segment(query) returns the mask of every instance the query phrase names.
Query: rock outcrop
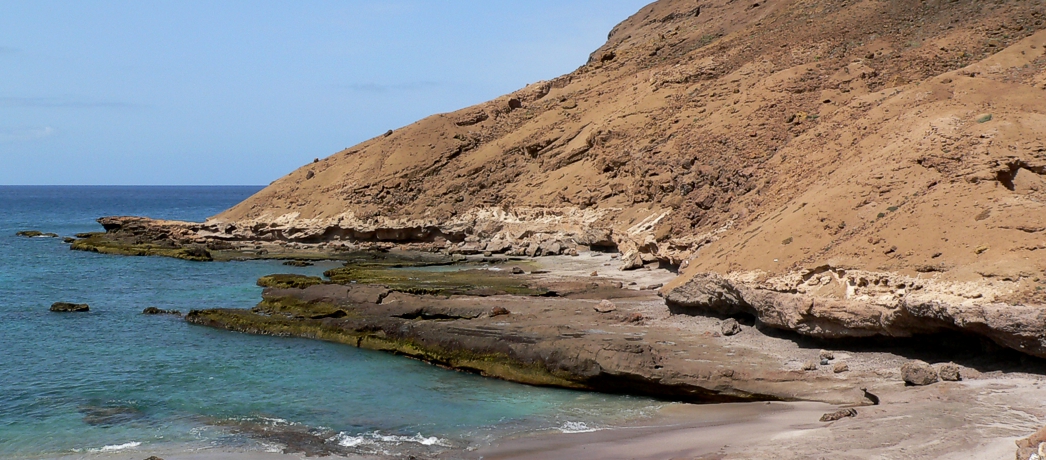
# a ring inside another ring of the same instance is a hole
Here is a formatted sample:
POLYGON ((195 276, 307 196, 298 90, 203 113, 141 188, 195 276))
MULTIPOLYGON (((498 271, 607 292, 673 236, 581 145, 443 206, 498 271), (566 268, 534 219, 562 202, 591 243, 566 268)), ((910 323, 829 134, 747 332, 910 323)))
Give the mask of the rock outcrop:
POLYGON ((767 326, 822 338, 870 337, 874 336, 903 337, 953 330, 979 335, 1003 345, 1035 356, 1046 357, 1046 309, 1039 305, 1010 304, 999 301, 1008 282, 1000 281, 990 290, 972 283, 951 283, 929 279, 844 269, 826 266, 778 277, 770 277, 763 273, 732 274, 727 278, 714 274, 698 274, 677 288, 667 288, 665 299, 671 311, 681 314, 751 315, 767 326))
POLYGON ((63 302, 57 302, 51 305, 50 310, 52 312, 68 313, 73 312, 87 312, 90 310, 89 305, 85 304, 79 304, 63 302))

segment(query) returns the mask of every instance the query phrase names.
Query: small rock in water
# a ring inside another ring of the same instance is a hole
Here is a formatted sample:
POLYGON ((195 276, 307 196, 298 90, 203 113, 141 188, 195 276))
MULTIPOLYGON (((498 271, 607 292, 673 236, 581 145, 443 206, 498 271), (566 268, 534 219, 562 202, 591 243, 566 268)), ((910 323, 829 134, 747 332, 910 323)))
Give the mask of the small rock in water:
POLYGON ((916 386, 923 386, 935 383, 939 380, 939 376, 936 370, 926 362, 918 360, 914 360, 906 363, 901 367, 901 371, 902 377, 906 384, 916 386))
POLYGON ((720 326, 721 328, 721 332, 723 336, 732 336, 737 334, 742 331, 741 327, 735 319, 731 318, 723 321, 720 326))
POLYGON ((945 363, 937 366, 937 371, 939 376, 942 381, 961 381, 960 367, 954 363, 945 363))
POLYGON ((489 314, 490 317, 494 317, 498 316, 509 315, 510 311, 503 307, 497 306, 492 308, 489 314))
POLYGON ((177 310, 168 310, 160 309, 156 307, 148 307, 143 310, 143 314, 150 315, 181 315, 181 312, 177 310))
POLYGON ((511 269, 511 273, 514 274, 524 274, 525 272, 522 268, 518 267, 514 267, 511 269))
POLYGON ((616 310, 616 305, 608 300, 604 299, 598 304, 594 308, 597 312, 602 313, 607 313, 612 312, 616 310))
POLYGON ((163 460, 165 459, 155 456, 151 456, 145 459, 143 460, 163 460))
POLYGON ((820 358, 823 360, 833 360, 835 359, 834 352, 826 350, 821 350, 820 353, 820 358))
POLYGON ((844 362, 839 362, 834 365, 833 370, 834 373, 843 373, 849 371, 849 369, 848 365, 844 362))
POLYGON ((311 266, 314 264, 313 263, 305 261, 299 260, 290 260, 292 261, 287 261, 283 262, 283 265, 287 266, 302 267, 306 267, 311 266))
POLYGON ((818 369, 818 365, 817 362, 813 361, 809 361, 805 363, 804 363, 802 367, 803 371, 814 371, 818 369))
POLYGON ((45 233, 40 231, 32 230, 27 231, 20 231, 16 233, 16 236, 26 237, 30 238, 39 237, 55 238, 60 236, 54 233, 45 233))
POLYGON ((89 312, 89 305, 85 304, 78 304, 63 302, 56 302, 50 307, 50 311, 55 312, 89 312))
POLYGON ((823 415, 820 419, 821 422, 830 422, 839 420, 843 418, 854 417, 858 414, 856 410, 857 409, 850 408, 831 413, 827 413, 823 415))
POLYGON ((66 243, 72 243, 76 241, 76 239, 71 237, 65 237, 67 238, 63 238, 63 242, 66 243))

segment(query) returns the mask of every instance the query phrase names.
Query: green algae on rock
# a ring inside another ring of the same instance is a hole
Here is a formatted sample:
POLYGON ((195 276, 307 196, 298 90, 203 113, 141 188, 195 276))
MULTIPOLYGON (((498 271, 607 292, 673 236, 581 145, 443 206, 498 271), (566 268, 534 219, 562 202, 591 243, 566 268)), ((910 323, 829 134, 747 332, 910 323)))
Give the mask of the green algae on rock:
POLYGON ((322 278, 295 274, 274 274, 261 277, 257 281, 257 285, 261 287, 286 289, 289 288, 303 289, 313 285, 324 284, 322 278))
POLYGON ((549 295, 549 289, 542 287, 533 287, 527 283, 526 279, 512 276, 504 272, 478 268, 474 269, 435 271, 412 268, 395 268, 382 265, 364 264, 353 264, 329 270, 324 273, 335 284, 374 284, 386 286, 393 291, 416 294, 439 295, 464 295, 487 296, 509 294, 515 295, 536 296, 549 295))
POLYGON ((70 249, 75 250, 114 255, 135 256, 163 256, 193 261, 212 261, 213 257, 208 249, 199 246, 183 247, 172 245, 163 245, 155 243, 126 243, 106 237, 106 233, 92 233, 83 238, 78 239, 71 244, 70 249))

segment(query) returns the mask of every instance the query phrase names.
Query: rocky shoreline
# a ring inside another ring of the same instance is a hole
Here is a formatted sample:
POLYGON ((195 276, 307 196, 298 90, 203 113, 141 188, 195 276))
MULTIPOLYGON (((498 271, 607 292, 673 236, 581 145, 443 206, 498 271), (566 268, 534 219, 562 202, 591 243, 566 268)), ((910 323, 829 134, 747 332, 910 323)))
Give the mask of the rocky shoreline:
MULTIPOLYGON (((754 401, 818 401, 846 407, 872 406, 906 394, 901 366, 913 359, 943 362, 955 354, 944 341, 978 343, 970 337, 986 339, 949 370, 970 383, 1007 374, 991 362, 1012 362, 1011 368, 1039 373, 1036 348, 1011 346, 1033 360, 1026 364, 986 338, 1005 344, 1003 338, 972 330, 921 320, 902 310, 894 318, 870 306, 881 322, 873 325, 842 313, 861 310, 850 304, 821 306, 804 291, 836 282, 860 284, 859 272, 820 270, 796 278, 803 289, 785 289, 779 280, 763 279, 756 289, 739 277, 699 276, 675 286, 676 268, 662 261, 624 271, 620 253, 595 251, 572 240, 564 255, 530 258, 507 251, 466 254, 408 243, 245 241, 213 239, 192 224, 133 218, 102 218, 107 232, 82 235, 71 248, 111 254, 168 256, 197 261, 267 259, 344 261, 344 267, 328 270, 323 278, 276 274, 258 279, 264 290, 260 304, 249 310, 194 310, 185 317, 189 323, 246 333, 317 339, 388 352, 456 370, 533 385, 651 396, 673 401, 719 403, 754 401), (209 257, 183 257, 187 249, 209 257)), ((830 423, 858 415, 846 409, 838 418, 825 414, 830 423)), ((891 281, 860 285, 896 289, 891 281)))

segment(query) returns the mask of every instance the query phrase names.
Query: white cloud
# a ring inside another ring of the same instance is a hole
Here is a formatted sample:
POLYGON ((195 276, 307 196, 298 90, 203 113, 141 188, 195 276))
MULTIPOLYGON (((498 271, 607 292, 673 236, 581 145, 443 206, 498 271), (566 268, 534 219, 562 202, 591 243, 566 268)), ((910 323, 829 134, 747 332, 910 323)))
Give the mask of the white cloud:
POLYGON ((54 136, 57 132, 57 130, 49 126, 45 127, 24 128, 14 129, 0 129, 0 143, 19 142, 24 142, 42 139, 54 136))

